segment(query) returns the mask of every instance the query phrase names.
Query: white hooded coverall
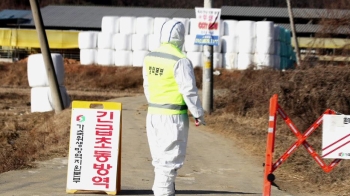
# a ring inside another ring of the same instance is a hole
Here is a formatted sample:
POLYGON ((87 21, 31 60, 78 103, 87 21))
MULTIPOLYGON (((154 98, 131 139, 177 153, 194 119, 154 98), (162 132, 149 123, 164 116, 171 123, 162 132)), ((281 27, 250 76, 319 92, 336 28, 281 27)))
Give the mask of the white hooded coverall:
MULTIPOLYGON (((177 175, 177 170, 182 167, 185 159, 187 144, 189 125, 189 119, 188 114, 165 115, 161 114, 151 114, 147 113, 146 125, 148 141, 152 158, 152 164, 154 168, 155 175, 154 182, 152 189, 155 196, 168 196, 175 195, 174 183, 177 175)), ((179 91, 182 95, 188 109, 195 118, 202 117, 204 114, 202 106, 199 98, 192 64, 190 60, 186 58, 182 58, 175 63, 174 70, 174 77, 179 87, 179 91)), ((181 50, 184 43, 184 37, 185 31, 184 26, 180 21, 170 20, 163 24, 161 31, 161 43, 171 43, 181 50)), ((148 78, 148 72, 144 63, 143 68, 143 80, 144 93, 149 103, 148 78)))

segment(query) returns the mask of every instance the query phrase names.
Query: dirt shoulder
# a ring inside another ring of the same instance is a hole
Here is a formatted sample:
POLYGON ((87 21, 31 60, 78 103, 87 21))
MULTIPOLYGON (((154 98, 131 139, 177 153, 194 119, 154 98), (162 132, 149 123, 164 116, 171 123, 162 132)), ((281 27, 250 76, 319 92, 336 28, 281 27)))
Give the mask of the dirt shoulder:
MULTIPOLYGON (((346 114, 350 114, 350 95, 347 86, 350 76, 350 70, 346 67, 320 67, 293 70, 282 72, 271 70, 252 70, 238 71, 220 70, 221 75, 214 75, 214 113, 206 118, 209 130, 226 138, 230 138, 237 148, 246 151, 245 156, 255 160, 256 166, 262 170, 265 155, 269 98, 276 92, 279 96, 279 104, 286 111, 302 133, 327 108, 346 114)), ((37 113, 30 113, 30 90, 26 76, 26 64, 12 64, 0 65, 0 97, 2 101, 0 105, 0 172, 35 167, 34 162, 67 156, 70 119, 70 107, 57 116, 53 112, 37 113)), ((142 75, 141 68, 125 67, 86 66, 65 64, 65 85, 72 100, 88 100, 99 101, 136 94, 142 94, 142 75)), ((348 195, 349 189, 349 162, 343 161, 330 173, 323 172, 302 146, 293 155, 274 172, 276 176, 276 184, 282 189, 294 195, 319 195, 323 194, 332 195, 348 195)), ((296 139, 280 117, 278 117, 274 161, 282 155, 296 139)), ((318 130, 307 140, 319 154, 321 149, 322 131, 318 130)), ((195 69, 197 86, 201 89, 202 77, 201 69, 195 69)), ((218 144, 210 146, 214 151, 218 144)), ((218 148, 217 155, 223 150, 218 148)))
MULTIPOLYGON (((185 164, 183 168, 179 170, 179 175, 176 181, 176 185, 179 195, 261 195, 263 167, 245 151, 239 148, 234 141, 220 134, 216 134, 206 127, 195 127, 192 123, 190 130, 188 148, 185 164)), ((144 96, 138 96, 134 97, 120 98, 115 100, 121 102, 123 106, 122 169, 122 188, 121 195, 152 195, 151 188, 153 181, 153 169, 151 165, 151 159, 148 147, 145 129, 146 105, 144 96)), ((50 195, 57 196, 66 195, 65 192, 67 172, 67 157, 61 157, 42 162, 38 162, 38 168, 21 170, 6 172, 0 175, 0 194, 6 196, 50 195)), ((279 190, 273 187, 273 195, 284 196, 291 195, 279 190)))

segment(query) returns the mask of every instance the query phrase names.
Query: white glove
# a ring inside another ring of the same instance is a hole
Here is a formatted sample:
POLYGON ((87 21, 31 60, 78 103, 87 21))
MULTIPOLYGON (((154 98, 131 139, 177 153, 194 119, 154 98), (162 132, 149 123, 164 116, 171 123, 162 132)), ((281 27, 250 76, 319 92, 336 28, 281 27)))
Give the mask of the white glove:
POLYGON ((204 116, 199 116, 201 117, 195 118, 195 122, 196 126, 200 126, 201 124, 205 126, 206 124, 205 119, 204 121, 204 116))

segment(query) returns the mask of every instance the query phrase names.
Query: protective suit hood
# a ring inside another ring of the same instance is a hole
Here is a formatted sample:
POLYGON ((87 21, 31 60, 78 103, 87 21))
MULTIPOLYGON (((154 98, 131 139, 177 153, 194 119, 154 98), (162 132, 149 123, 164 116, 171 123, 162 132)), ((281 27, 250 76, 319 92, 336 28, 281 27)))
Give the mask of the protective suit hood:
POLYGON ((174 20, 170 20, 166 22, 162 26, 160 34, 160 39, 161 43, 170 43, 174 45, 180 50, 182 50, 185 39, 184 38, 185 30, 184 26, 181 22, 174 20))

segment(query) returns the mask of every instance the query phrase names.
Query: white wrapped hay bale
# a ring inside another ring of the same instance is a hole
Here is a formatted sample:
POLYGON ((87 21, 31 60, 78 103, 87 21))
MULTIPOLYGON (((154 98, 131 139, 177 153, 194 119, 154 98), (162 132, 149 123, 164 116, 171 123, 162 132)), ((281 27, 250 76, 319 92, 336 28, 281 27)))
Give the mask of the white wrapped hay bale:
POLYGON ((198 20, 195 18, 190 18, 190 26, 189 30, 190 28, 189 33, 191 35, 195 35, 197 34, 199 29, 198 26, 198 20))
POLYGON ((140 51, 144 50, 148 50, 149 46, 148 44, 149 35, 145 34, 133 34, 132 37, 132 49, 133 51, 137 51, 140 50, 140 51))
POLYGON ((213 68, 215 69, 219 69, 223 67, 222 64, 223 66, 223 57, 222 53, 216 52, 214 52, 213 55, 213 68))
POLYGON ((255 52, 258 53, 262 54, 263 53, 270 54, 274 54, 275 52, 275 46, 274 42, 275 42, 273 37, 257 37, 256 40, 256 47, 255 52))
MULTIPOLYGON (((43 56, 42 54, 33 54, 28 57, 27 67, 27 71, 29 86, 32 87, 42 87, 49 86, 49 84, 45 65, 44 61, 43 56)), ((63 85, 64 83, 64 77, 65 75, 63 58, 61 54, 56 53, 52 53, 51 56, 57 79, 59 85, 63 85)))
POLYGON ((274 66, 274 59, 276 57, 272 54, 260 54, 256 53, 255 56, 255 64, 256 64, 258 68, 262 68, 266 67, 273 68, 274 66))
POLYGON ((45 112, 52 111, 54 110, 54 106, 52 102, 53 101, 49 99, 49 95, 51 92, 49 87, 33 87, 35 88, 31 88, 31 111, 32 113, 37 112, 45 112))
POLYGON ((105 33, 119 33, 119 17, 117 16, 105 16, 102 18, 101 27, 101 31, 105 33))
POLYGON ((270 21, 257 21, 256 24, 256 37, 262 37, 260 38, 270 37, 274 38, 275 27, 274 26, 274 22, 270 21))
POLYGON ((197 35, 185 35, 184 51, 185 50, 187 52, 201 52, 203 51, 203 47, 202 45, 198 45, 194 44, 196 36, 197 35))
POLYGON ((255 53, 256 42, 256 38, 252 37, 239 37, 238 40, 238 53, 255 53))
POLYGON ((101 32, 99 33, 98 34, 98 46, 97 44, 98 49, 112 49, 114 48, 113 41, 114 34, 112 33, 105 33, 101 32))
POLYGON ((136 34, 153 34, 154 28, 154 18, 152 17, 137 17, 136 20, 136 27, 135 25, 136 30, 136 34))
POLYGON ((170 20, 170 18, 164 17, 155 17, 154 20, 154 26, 153 33, 157 35, 160 35, 161 31, 161 29, 163 25, 166 21, 170 20))
POLYGON ((114 58, 115 60, 115 65, 118 66, 132 66, 133 64, 133 52, 131 51, 121 50, 117 50, 116 49, 114 58))
POLYGON ((189 34, 190 22, 188 18, 184 18, 174 17, 173 20, 175 20, 179 21, 184 25, 185 29, 185 35, 189 34))
POLYGON ((223 35, 226 36, 231 36, 235 37, 238 36, 238 21, 236 20, 223 20, 223 31, 224 29, 223 35))
POLYGON ((202 67, 203 59, 202 52, 187 52, 187 54, 186 54, 188 59, 192 62, 193 68, 198 67, 202 67))
POLYGON ((222 47, 222 53, 234 53, 238 52, 238 43, 239 45, 238 41, 239 41, 238 37, 232 36, 223 36, 221 37, 222 47))
POLYGON ((79 49, 92 49, 97 47, 97 38, 98 32, 88 31, 81 31, 83 32, 79 32, 78 37, 78 43, 79 49))
MULTIPOLYGON (((213 52, 215 52, 220 53, 222 50, 222 40, 220 35, 218 45, 213 46, 213 52)), ((204 51, 204 46, 203 49, 204 51)))
POLYGON ((89 65, 96 64, 97 49, 81 49, 80 52, 80 64, 83 65, 89 65))
POLYGON ((135 22, 136 18, 131 16, 123 16, 119 18, 119 33, 124 34, 134 34, 135 32, 135 22))
POLYGON ((148 49, 149 51, 153 51, 157 49, 160 45, 161 44, 160 40, 160 36, 156 34, 150 34, 149 37, 149 45, 148 49))
POLYGON ((100 65, 107 66, 111 66, 115 64, 114 61, 114 50, 112 49, 98 49, 97 52, 97 64, 100 65))
POLYGON ((120 34, 114 34, 113 41, 114 49, 117 50, 131 50, 132 46, 132 34, 122 34, 118 33, 120 34))
POLYGON ((219 33, 220 37, 224 35, 224 20, 220 20, 219 23, 219 28, 218 26, 219 29, 219 33))
POLYGON ((237 65, 237 69, 240 70, 244 70, 248 68, 250 67, 248 66, 254 65, 254 55, 250 53, 239 53, 238 56, 237 65))
POLYGON ((236 53, 223 53, 223 68, 231 70, 233 69, 237 69, 237 64, 238 54, 236 53))
POLYGON ((142 67, 143 65, 143 63, 144 59, 149 52, 148 50, 141 50, 137 51, 133 51, 133 56, 132 60, 134 68, 135 67, 142 67))
POLYGON ((245 37, 251 38, 256 37, 256 26, 255 21, 243 20, 242 21, 238 21, 237 27, 238 31, 238 35, 240 38, 245 37))
MULTIPOLYGON (((51 92, 50 87, 34 87, 32 88, 31 89, 31 112, 45 112, 52 111, 54 110, 54 106, 51 92)), ((70 107, 71 101, 66 89, 64 86, 59 86, 60 91, 63 103, 63 107, 66 108, 70 107)))

